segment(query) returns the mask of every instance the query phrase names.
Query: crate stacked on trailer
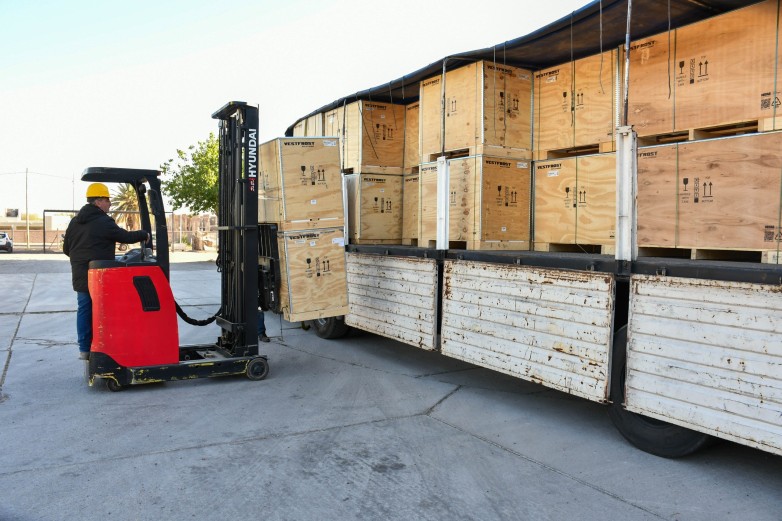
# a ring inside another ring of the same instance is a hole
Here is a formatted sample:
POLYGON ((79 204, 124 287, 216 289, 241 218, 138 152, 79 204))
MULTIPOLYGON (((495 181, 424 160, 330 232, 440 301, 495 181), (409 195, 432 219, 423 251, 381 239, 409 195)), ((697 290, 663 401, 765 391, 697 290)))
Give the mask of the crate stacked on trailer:
POLYGON ((780 56, 778 50, 779 0, 767 0, 757 4, 634 42, 630 49, 630 90, 628 120, 638 132, 638 242, 640 255, 672 256, 777 262, 781 236, 780 221, 782 182, 782 128, 778 115, 779 97, 778 89, 780 56))
POLYGON ((454 248, 481 249, 529 249, 530 227, 529 212, 531 152, 530 116, 532 87, 532 72, 523 69, 485 60, 461 66, 420 82, 419 128, 420 174, 418 246, 433 246, 436 241, 437 191, 437 158, 444 156, 450 171, 449 195, 449 245, 454 248))
POLYGON ((259 248, 261 259, 261 297, 262 307, 281 313, 286 320, 293 322, 342 315, 347 311, 347 301, 344 260, 344 225, 339 148, 337 138, 319 137, 276 138, 260 146, 259 235, 259 248))

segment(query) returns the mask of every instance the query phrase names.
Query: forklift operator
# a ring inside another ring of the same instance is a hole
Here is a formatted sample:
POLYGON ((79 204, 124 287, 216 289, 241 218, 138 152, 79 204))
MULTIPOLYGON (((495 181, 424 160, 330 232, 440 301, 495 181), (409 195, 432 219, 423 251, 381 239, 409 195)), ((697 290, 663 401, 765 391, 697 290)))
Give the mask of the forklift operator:
POLYGON ((70 258, 73 290, 77 293, 77 333, 80 359, 88 361, 92 339, 92 302, 88 288, 88 265, 91 260, 114 260, 116 243, 131 243, 150 240, 150 235, 146 230, 130 231, 122 229, 107 213, 111 204, 109 191, 106 185, 99 183, 94 183, 88 186, 86 193, 87 202, 70 222, 67 228, 62 251, 70 258))

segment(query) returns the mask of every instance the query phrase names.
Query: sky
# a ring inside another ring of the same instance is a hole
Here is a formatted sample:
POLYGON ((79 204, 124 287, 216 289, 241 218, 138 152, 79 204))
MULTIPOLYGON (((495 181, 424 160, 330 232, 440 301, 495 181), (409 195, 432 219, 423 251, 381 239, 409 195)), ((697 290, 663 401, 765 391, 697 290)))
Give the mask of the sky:
POLYGON ((210 115, 232 99, 259 106, 261 143, 283 135, 286 129, 302 117, 336 99, 398 78, 452 54, 489 47, 530 33, 587 4, 589 0, 551 0, 544 2, 509 0, 470 1, 462 0, 396 0, 388 4, 355 0, 225 0, 220 2, 201 0, 38 0, 31 2, 0 0, 0 211, 14 207, 40 216, 44 209, 70 209, 82 206, 87 183, 80 181, 81 172, 90 165, 155 169, 177 153, 217 132, 217 123, 210 115))

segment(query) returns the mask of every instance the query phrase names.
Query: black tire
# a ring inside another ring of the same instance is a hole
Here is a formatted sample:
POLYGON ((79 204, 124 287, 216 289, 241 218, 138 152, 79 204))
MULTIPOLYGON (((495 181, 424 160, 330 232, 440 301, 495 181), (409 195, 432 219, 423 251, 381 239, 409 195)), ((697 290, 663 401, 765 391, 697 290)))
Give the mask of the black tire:
POLYGON ((336 339, 344 337, 349 332, 350 328, 344 321, 344 317, 332 317, 328 318, 322 318, 309 321, 317 336, 324 339, 336 339))
POLYGON ((609 409, 609 416, 618 430, 627 440, 638 448, 648 453, 667 458, 677 458, 689 455, 699 450, 710 441, 711 437, 702 433, 628 411, 623 407, 625 392, 626 362, 626 347, 627 339, 626 326, 617 331, 614 339, 613 354, 613 367, 611 383, 611 394, 613 403, 609 409))
POLYGON ((111 378, 107 378, 106 381, 106 386, 110 392, 117 392, 122 391, 125 387, 118 383, 115 379, 111 378))
POLYGON ((246 374, 249 379, 255 381, 262 380, 268 376, 269 372, 269 366, 268 362, 265 358, 259 357, 251 360, 248 364, 246 370, 246 374))

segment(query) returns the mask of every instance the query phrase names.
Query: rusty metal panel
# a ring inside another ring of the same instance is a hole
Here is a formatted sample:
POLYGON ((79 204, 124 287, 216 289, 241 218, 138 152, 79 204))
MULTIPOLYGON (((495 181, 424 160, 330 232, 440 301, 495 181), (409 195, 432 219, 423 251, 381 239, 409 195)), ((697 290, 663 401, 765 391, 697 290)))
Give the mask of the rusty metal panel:
POLYGON ((446 355, 596 401, 605 401, 608 396, 609 356, 612 338, 615 281, 612 274, 451 260, 445 262, 444 270, 441 351, 446 355))
POLYGON ((348 325, 428 350, 436 350, 437 284, 437 263, 432 259, 346 253, 349 313, 344 319, 348 325))
POLYGON ((708 280, 637 275, 632 278, 628 330, 626 397, 626 408, 631 411, 782 455, 782 286, 708 280))

